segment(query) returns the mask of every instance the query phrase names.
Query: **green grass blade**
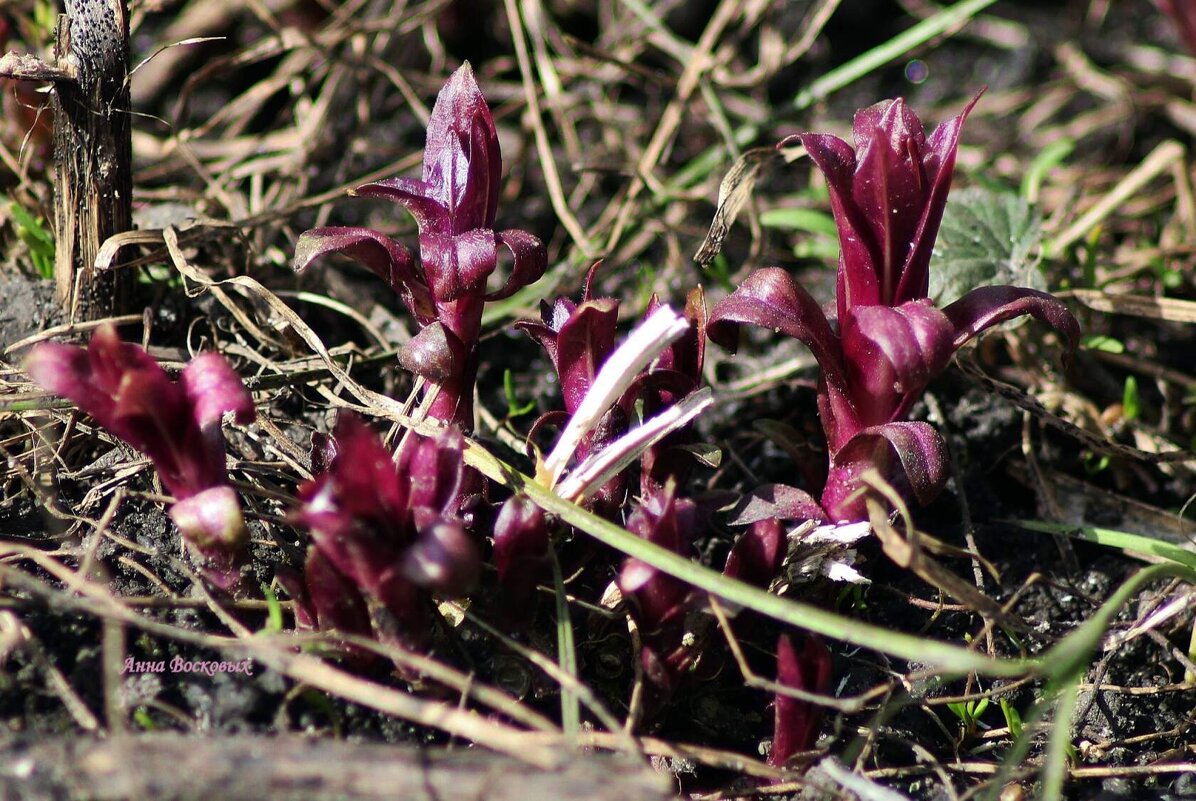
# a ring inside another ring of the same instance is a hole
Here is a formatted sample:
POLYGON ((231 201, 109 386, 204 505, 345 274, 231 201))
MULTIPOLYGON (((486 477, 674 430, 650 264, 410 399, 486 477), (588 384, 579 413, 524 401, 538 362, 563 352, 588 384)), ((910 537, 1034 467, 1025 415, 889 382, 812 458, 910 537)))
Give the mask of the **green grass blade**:
POLYGON ((954 27, 963 23, 995 2, 995 0, 963 0, 918 23, 895 37, 821 76, 808 87, 797 94, 793 102, 796 109, 804 110, 880 67, 904 55, 954 27))
POLYGON ((974 671, 988 676, 1019 677, 1035 671, 1039 666, 1035 660, 1015 659, 993 659, 967 649, 914 635, 891 631, 812 606, 785 599, 736 580, 651 543, 562 498, 493 456, 480 446, 471 443, 465 454, 467 463, 491 479, 526 495, 541 507, 603 543, 738 606, 750 609, 797 628, 920 663, 933 665, 946 673, 963 675, 974 671))
MULTIPOLYGON (((558 661, 561 671, 574 678, 579 677, 573 629, 563 578, 558 559, 553 551, 552 559, 555 595, 558 661)), ((567 737, 576 738, 580 730, 580 703, 577 695, 570 687, 561 684, 561 711, 562 729, 567 737)))
POLYGON ((895 632, 762 591, 651 543, 559 496, 489 453, 482 446, 470 442, 465 452, 465 461, 488 478, 525 495, 542 508, 608 546, 648 564, 735 605, 752 610, 796 628, 919 663, 934 666, 945 674, 962 675, 973 672, 991 677, 1020 677, 1032 674, 1044 675, 1056 683, 1084 668, 1116 611, 1127 603, 1146 583, 1165 576, 1175 576, 1196 584, 1196 570, 1184 564, 1168 563, 1147 567, 1128 581, 1087 621, 1038 659, 995 659, 955 645, 910 634, 895 632))
POLYGON ((838 229, 833 217, 823 212, 813 209, 794 207, 773 209, 763 212, 760 216, 760 221, 763 226, 769 228, 818 234, 837 239, 838 229))
POLYGON ((1032 204, 1037 203, 1042 184, 1050 170, 1062 163, 1070 156, 1077 143, 1071 138, 1064 138, 1046 145, 1040 153, 1033 161, 1023 178, 1020 188, 1020 195, 1032 204))
POLYGON ((1012 520, 1014 524, 1030 530, 1053 534, 1060 534, 1112 548, 1120 549, 1141 556, 1165 559, 1196 571, 1196 554, 1170 543, 1146 536, 1101 527, 1058 524, 1044 521, 1020 520, 1012 520))
POLYGON ((1128 580, 1099 608, 1095 614, 1049 650, 1043 658, 1043 663, 1052 684, 1062 686, 1082 674, 1117 612, 1131 600, 1149 582, 1166 577, 1177 577, 1196 584, 1196 570, 1170 562, 1146 567, 1128 580))
POLYGON ((1058 694, 1041 777, 1040 797, 1044 801, 1060 801, 1068 768, 1069 756, 1073 749, 1071 732, 1073 720, 1078 702, 1080 676, 1075 676, 1062 688, 1058 694))

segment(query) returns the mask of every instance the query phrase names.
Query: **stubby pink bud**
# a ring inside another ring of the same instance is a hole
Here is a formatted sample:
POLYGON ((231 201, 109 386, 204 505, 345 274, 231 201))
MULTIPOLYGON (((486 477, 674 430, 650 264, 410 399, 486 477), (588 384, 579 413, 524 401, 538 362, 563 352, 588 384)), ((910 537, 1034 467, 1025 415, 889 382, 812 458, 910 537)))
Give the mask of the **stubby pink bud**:
POLYGON ((246 543, 248 535, 236 492, 229 486, 218 486, 207 489, 174 504, 169 511, 170 516, 185 538, 202 550, 219 549, 230 551, 238 549, 246 543))

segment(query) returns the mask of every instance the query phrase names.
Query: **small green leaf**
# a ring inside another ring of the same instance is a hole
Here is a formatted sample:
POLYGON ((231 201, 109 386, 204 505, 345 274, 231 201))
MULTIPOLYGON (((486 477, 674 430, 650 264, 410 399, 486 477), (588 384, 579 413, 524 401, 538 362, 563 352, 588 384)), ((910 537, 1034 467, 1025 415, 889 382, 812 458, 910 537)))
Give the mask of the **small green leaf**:
POLYGON ((281 603, 271 587, 263 582, 260 585, 267 603, 267 619, 264 631, 271 633, 278 633, 282 632, 284 623, 281 603))
POLYGON ((1031 203, 1036 202, 1042 182, 1050 170, 1062 163, 1071 155, 1075 148, 1076 142, 1068 137, 1051 143, 1045 147, 1034 160, 1024 176, 1020 189, 1021 196, 1031 203))
POLYGON ((765 211, 760 216, 760 222, 764 227, 826 235, 837 239, 838 231, 837 227, 832 216, 818 210, 806 208, 782 208, 765 211))
POLYGON ((508 406, 507 415, 508 419, 516 418, 528 413, 534 409, 536 405, 534 399, 526 404, 520 406, 517 399, 513 381, 513 375, 511 369, 504 369, 503 380, 504 391, 508 406))
POLYGON ((999 704, 1011 737, 1014 739, 1020 738, 1024 729, 1023 722, 1019 712, 1006 698, 1000 698, 999 704))
POLYGON ((1124 353, 1125 347, 1121 341, 1112 337, 1101 335, 1086 335, 1081 340, 1081 346, 1087 349, 1092 350, 1116 354, 1124 353))
POLYGON ((993 285, 1013 285, 1045 290, 1045 282, 1040 270, 1041 215, 1022 198, 1013 192, 995 191, 976 187, 955 193, 948 204, 941 224, 931 271, 929 294, 939 306, 947 305, 977 287, 993 285))
POLYGON ((133 720, 143 731, 154 731, 159 728, 148 711, 145 706, 139 706, 133 712, 133 720))
POLYGON ((30 258, 36 272, 41 278, 49 279, 53 277, 55 254, 55 245, 53 235, 46 227, 42 219, 34 216, 15 201, 11 201, 8 208, 19 239, 29 248, 30 258))
POLYGON ((837 240, 821 236, 816 236, 796 242, 793 252, 796 258, 818 261, 833 261, 839 257, 839 244, 837 240))
POLYGON ((1107 469, 1110 462, 1110 457, 1106 454, 1098 454, 1085 450, 1082 455, 1083 466, 1086 473, 1090 476, 1095 476, 1107 469))
POLYGON ((1135 377, 1131 375, 1126 377, 1123 392, 1123 398, 1122 402, 1124 419, 1128 421, 1133 421, 1138 418, 1140 411, 1140 404, 1137 381, 1135 377))
POLYGON ((722 450, 714 444, 708 443, 696 443, 677 446, 680 450, 686 451, 692 454, 698 462, 707 467, 716 469, 721 465, 722 459, 722 450))
POLYGON ((45 227, 40 219, 35 217, 18 203, 14 201, 10 205, 9 211, 17 227, 19 236, 29 244, 40 243, 52 246, 54 241, 53 237, 45 227))

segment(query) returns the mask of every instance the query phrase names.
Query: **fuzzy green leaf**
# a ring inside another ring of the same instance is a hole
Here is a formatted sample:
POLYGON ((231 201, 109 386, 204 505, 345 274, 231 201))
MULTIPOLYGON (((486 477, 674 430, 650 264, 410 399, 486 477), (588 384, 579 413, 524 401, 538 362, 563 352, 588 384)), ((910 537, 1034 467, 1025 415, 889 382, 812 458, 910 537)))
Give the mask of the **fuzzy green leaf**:
POLYGON ((955 193, 949 202, 941 225, 930 277, 930 295, 939 307, 952 302, 976 287, 992 285, 1012 285, 1044 290, 1046 285, 1039 266, 1041 237, 1041 214, 1013 192, 1000 192, 979 188, 970 188, 955 193))

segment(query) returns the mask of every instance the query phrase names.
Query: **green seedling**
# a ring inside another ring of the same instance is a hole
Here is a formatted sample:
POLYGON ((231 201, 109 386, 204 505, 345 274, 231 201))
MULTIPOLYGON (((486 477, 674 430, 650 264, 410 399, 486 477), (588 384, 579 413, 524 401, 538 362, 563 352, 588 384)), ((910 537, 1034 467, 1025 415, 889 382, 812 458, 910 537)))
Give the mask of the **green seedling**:
POLYGON ((133 719, 137 726, 143 730, 148 732, 157 730, 159 728, 150 714, 147 708, 143 706, 139 706, 133 712, 133 719))
POLYGON ((267 617, 266 624, 262 630, 265 633, 273 634, 282 632, 284 624, 282 608, 281 603, 276 594, 270 586, 264 583, 260 584, 265 599, 267 603, 267 617))
POLYGON ((36 272, 43 279, 52 279, 54 274, 55 248, 53 235, 46 227, 44 222, 40 217, 36 217, 15 201, 9 203, 9 213, 13 221, 18 237, 29 249, 31 261, 36 272))
POLYGON ((1125 345, 1120 340, 1106 335, 1095 334, 1082 337, 1081 342, 1081 346, 1086 349, 1091 350, 1115 354, 1121 354, 1125 352, 1125 345))
POLYGON ((1123 409, 1123 416, 1125 420, 1131 422, 1137 419, 1140 413, 1140 401, 1137 382, 1135 377, 1131 375, 1126 377, 1124 385, 1122 405, 1123 409))
POLYGON ((1010 737, 1016 740, 1022 736, 1024 729, 1024 724, 1020 714, 1016 708, 1005 698, 1001 698, 999 701, 1000 708, 1004 717, 1006 725, 1010 733, 1010 737))
POLYGON ((947 704, 947 708, 959 719, 963 727, 963 739, 969 739, 974 736, 979 723, 980 718, 989 707, 989 698, 982 698, 977 700, 961 701, 947 704))
POLYGON ((534 400, 529 401, 525 404, 520 404, 517 397, 513 379, 513 373, 508 367, 503 374, 503 382, 504 392, 507 403, 507 419, 510 420, 524 415, 534 410, 536 405, 534 400))

